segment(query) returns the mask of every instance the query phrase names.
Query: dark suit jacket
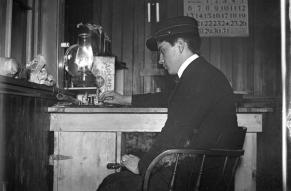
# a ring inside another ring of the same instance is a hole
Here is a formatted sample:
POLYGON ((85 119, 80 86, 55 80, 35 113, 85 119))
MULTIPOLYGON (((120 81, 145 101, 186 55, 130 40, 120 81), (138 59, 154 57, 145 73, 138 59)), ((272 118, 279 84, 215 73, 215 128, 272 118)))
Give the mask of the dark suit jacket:
MULTIPOLYGON (((168 100, 168 118, 160 134, 151 148, 141 159, 139 163, 139 169, 142 175, 150 163, 158 154, 167 149, 187 147, 194 148, 213 148, 217 147, 224 148, 235 148, 232 138, 234 134, 238 133, 236 113, 233 91, 228 81, 223 73, 210 64, 204 58, 200 57, 195 60, 186 68, 172 94, 168 100)), ((139 95, 133 96, 133 105, 139 106, 146 105, 152 105, 157 104, 166 99, 160 93, 153 95, 139 95)))

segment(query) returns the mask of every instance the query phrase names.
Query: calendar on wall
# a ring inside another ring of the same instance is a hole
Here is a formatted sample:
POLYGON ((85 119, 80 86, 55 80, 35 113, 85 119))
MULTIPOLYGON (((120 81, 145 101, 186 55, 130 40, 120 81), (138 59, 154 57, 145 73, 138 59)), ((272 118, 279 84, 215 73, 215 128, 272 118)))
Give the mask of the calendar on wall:
POLYGON ((198 22, 200 35, 203 37, 244 37, 249 36, 248 10, 248 4, 247 0, 184 0, 184 15, 187 16, 194 17, 198 22))

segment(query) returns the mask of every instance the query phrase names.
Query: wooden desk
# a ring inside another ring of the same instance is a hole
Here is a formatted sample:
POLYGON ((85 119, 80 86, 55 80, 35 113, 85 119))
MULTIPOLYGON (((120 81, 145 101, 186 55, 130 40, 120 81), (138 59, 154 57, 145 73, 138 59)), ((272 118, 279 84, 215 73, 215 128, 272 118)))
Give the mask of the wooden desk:
MULTIPOLYGON (((114 170, 108 170, 105 165, 109 162, 119 162, 121 151, 121 132, 160 132, 167 118, 167 108, 82 108, 62 108, 52 107, 47 110, 50 112, 50 130, 54 132, 55 141, 54 142, 54 154, 50 157, 52 165, 54 165, 54 191, 67 191, 65 190, 77 191, 81 190, 86 191, 91 191, 96 189, 106 175, 114 172, 114 170)), ((235 182, 236 191, 241 191, 245 190, 254 191, 256 187, 255 176, 256 171, 257 133, 262 132, 262 113, 272 111, 267 108, 238 108, 238 125, 248 127, 244 148, 246 152, 236 175, 236 184, 235 182)))

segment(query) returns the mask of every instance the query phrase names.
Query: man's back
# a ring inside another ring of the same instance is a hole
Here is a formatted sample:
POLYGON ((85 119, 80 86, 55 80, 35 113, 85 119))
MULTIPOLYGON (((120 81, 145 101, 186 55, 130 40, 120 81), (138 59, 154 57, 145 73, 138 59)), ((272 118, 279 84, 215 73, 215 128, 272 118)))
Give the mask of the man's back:
MULTIPOLYGON (((141 159, 139 166, 140 166, 144 171, 153 158, 166 149, 187 147, 194 148, 210 148, 219 147, 220 139, 223 137, 231 136, 237 132, 238 132, 236 115, 235 111, 235 107, 232 90, 228 82, 220 72, 200 57, 188 66, 184 72, 174 92, 170 97, 168 103, 168 118, 164 127, 151 149, 141 159)), ((231 142, 224 142, 224 145, 220 145, 220 146, 232 148, 231 142)))

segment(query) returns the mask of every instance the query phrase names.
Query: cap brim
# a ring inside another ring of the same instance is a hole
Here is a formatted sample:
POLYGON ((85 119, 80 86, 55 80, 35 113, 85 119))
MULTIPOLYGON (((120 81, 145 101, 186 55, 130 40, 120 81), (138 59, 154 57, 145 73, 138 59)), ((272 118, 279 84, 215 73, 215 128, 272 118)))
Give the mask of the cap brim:
POLYGON ((146 42, 146 46, 149 50, 154 51, 158 51, 158 48, 156 39, 153 37, 149 38, 146 42))

